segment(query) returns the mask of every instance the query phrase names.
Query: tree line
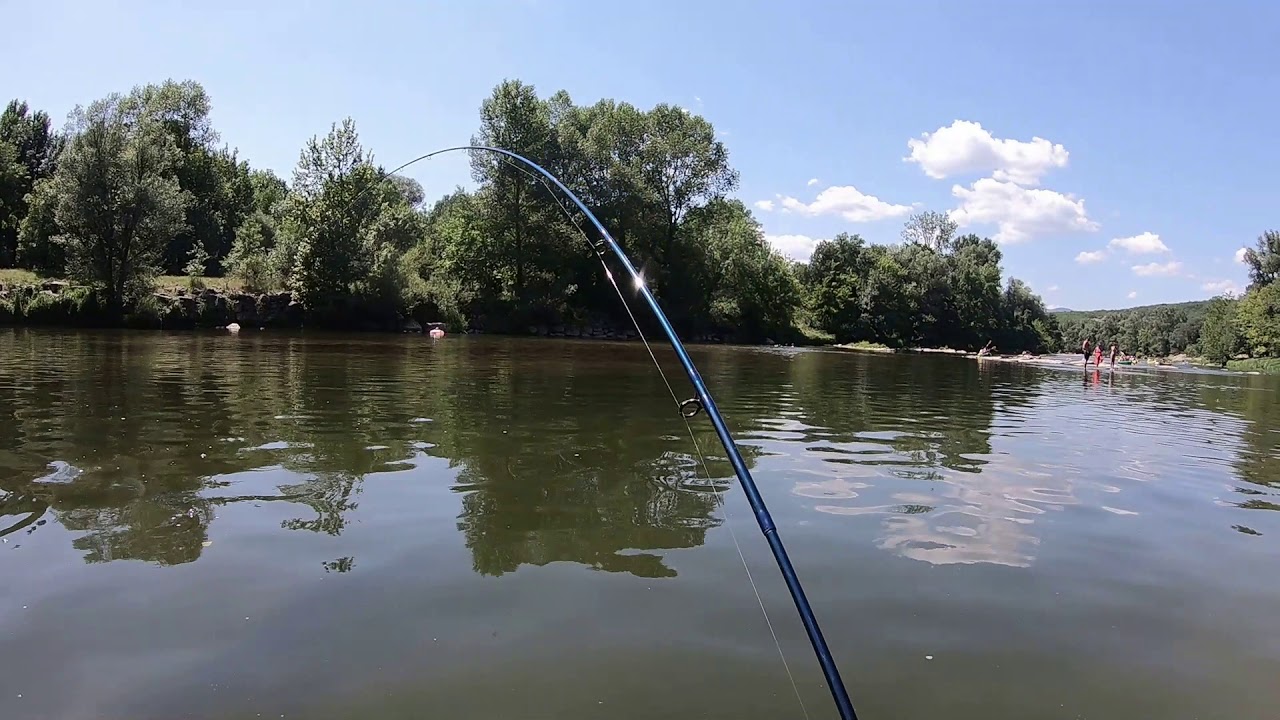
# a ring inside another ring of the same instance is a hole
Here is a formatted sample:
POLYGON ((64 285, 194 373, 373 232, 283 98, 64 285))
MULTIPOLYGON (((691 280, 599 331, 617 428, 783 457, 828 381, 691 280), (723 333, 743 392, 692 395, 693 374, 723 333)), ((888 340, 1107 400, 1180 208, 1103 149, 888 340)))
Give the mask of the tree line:
POLYGON ((1280 357, 1280 285, 1275 284, 1280 271, 1280 231, 1265 231, 1242 255, 1249 272, 1250 284, 1242 296, 1222 295, 1207 301, 1140 307, 1126 310, 1090 313, 1071 312, 1058 314, 1064 351, 1077 351, 1085 338, 1108 345, 1113 342, 1126 352, 1149 357, 1162 357, 1183 353, 1222 366, 1231 361, 1280 357))
MULTIPOLYGON (((624 327, 630 323, 591 246, 593 230, 568 202, 536 176, 495 154, 472 152, 473 190, 459 189, 430 204, 417 182, 375 165, 349 118, 306 142, 288 182, 268 170, 254 168, 221 140, 209 119, 211 100, 199 82, 171 80, 118 93, 73 110, 64 128, 55 131, 48 116, 15 99, 0 117, 0 267, 17 267, 86 285, 103 311, 116 318, 146 305, 158 274, 237 278, 250 292, 289 291, 317 323, 361 316, 413 317, 495 332, 521 332, 530 326, 607 324, 624 327)), ((926 345, 973 349, 993 340, 1002 350, 1050 350, 1063 343, 1056 320, 1023 282, 1002 279, 1000 248, 988 238, 956 235, 956 225, 940 212, 913 215, 896 244, 875 244, 847 233, 819 244, 809 262, 793 263, 771 247, 748 207, 731 197, 739 178, 710 121, 677 106, 663 103, 647 110, 609 99, 578 106, 564 90, 541 98, 532 86, 512 79, 499 84, 482 104, 473 143, 509 149, 541 164, 577 192, 626 250, 682 334, 750 341, 826 336, 837 341, 871 341, 896 347, 926 345)))

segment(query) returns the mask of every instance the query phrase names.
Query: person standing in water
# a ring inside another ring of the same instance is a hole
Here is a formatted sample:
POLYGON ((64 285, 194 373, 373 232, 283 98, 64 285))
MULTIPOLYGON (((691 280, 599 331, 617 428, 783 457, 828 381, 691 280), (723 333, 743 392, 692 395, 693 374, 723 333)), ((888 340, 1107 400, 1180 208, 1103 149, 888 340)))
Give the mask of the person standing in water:
POLYGON ((1090 339, 1087 338, 1082 341, 1082 352, 1084 359, 1084 366, 1087 368, 1091 351, 1091 346, 1092 344, 1090 339))
POLYGON ((1095 367, 1100 368, 1103 355, 1102 343, 1097 343, 1095 347, 1095 367))
POLYGON ((1113 342, 1110 347, 1110 364, 1113 369, 1118 358, 1119 353, 1117 344, 1113 342))

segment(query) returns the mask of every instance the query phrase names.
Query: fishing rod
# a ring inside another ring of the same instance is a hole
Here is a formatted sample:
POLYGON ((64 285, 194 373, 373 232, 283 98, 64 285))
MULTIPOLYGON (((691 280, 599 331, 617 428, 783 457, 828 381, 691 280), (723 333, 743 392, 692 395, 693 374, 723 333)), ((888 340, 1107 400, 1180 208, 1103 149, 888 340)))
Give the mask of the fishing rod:
POLYGON ((531 160, 509 150, 481 145, 468 145, 441 149, 416 158, 386 173, 384 177, 392 175, 410 165, 444 153, 462 151, 481 151, 495 153, 522 163, 538 173, 565 194, 584 215, 601 237, 592 244, 603 260, 604 248, 610 250, 626 271, 636 290, 643 298, 659 324, 696 393, 695 397, 679 404, 679 411, 686 420, 695 416, 700 409, 706 412, 720 442, 727 454, 735 474, 775 559, 807 634, 842 720, 856 720, 856 714, 819 624, 760 492, 746 465, 710 392, 676 332, 642 277, 621 247, 583 201, 550 172, 531 160))

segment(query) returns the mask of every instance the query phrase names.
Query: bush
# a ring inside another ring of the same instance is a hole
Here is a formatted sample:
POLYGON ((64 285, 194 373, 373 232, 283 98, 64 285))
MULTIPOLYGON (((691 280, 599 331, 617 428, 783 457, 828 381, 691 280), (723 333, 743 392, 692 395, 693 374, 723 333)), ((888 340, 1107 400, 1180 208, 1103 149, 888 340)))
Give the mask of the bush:
POLYGON ((1265 374, 1280 374, 1280 358, 1252 358, 1244 360, 1231 360, 1226 363, 1227 370, 1241 372, 1259 372, 1265 374))
POLYGON ((158 329, 162 327, 165 310, 156 296, 152 295, 146 295, 135 301, 123 319, 126 327, 141 329, 158 329))

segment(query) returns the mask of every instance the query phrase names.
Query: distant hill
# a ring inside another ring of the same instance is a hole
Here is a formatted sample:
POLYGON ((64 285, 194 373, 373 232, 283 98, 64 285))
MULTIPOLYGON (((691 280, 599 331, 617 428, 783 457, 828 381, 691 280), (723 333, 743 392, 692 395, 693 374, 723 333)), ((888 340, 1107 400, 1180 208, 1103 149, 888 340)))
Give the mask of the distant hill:
POLYGON ((1146 305, 1117 309, 1075 310, 1064 308, 1054 308, 1050 312, 1057 314, 1060 322, 1070 320, 1097 317, 1110 314, 1132 313, 1141 314, 1162 308, 1181 309, 1190 317, 1202 317, 1211 300, 1202 300, 1177 303, 1169 303, 1146 305))
POLYGON ((1076 312, 1076 311, 1066 307, 1056 306, 1048 308, 1048 312, 1053 313, 1076 312))

